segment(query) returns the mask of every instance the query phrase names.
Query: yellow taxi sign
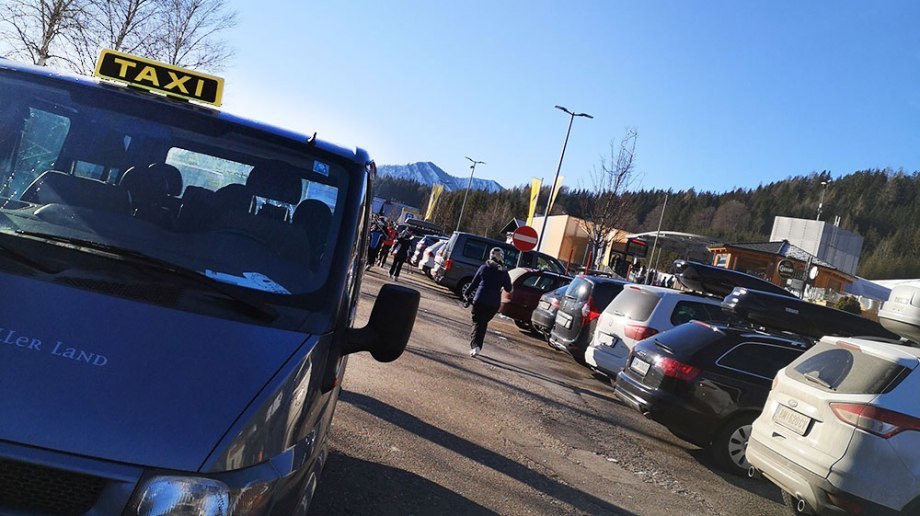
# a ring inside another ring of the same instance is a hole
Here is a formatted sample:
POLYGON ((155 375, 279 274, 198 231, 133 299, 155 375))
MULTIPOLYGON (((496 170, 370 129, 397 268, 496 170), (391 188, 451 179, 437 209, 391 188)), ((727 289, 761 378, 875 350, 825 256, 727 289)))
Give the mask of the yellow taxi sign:
POLYGON ((103 49, 97 62, 94 76, 101 78, 113 80, 151 91, 159 92, 174 97, 199 101, 220 107, 223 87, 223 79, 167 64, 108 49, 103 49))

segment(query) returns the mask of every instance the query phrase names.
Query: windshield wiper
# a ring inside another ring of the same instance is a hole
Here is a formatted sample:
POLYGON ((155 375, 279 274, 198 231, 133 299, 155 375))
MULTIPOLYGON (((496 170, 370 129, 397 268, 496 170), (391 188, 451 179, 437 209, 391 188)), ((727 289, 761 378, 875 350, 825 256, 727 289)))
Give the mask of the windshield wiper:
POLYGON ((813 371, 803 374, 805 379, 813 383, 815 383, 833 391, 837 390, 829 383, 821 378, 817 372, 813 371))
POLYGON ((197 271, 138 251, 84 239, 20 230, 16 230, 17 234, 41 240, 61 243, 80 248, 84 248, 109 254, 116 256, 134 264, 138 264, 190 280, 215 292, 219 293, 245 307, 250 314, 268 322, 274 321, 279 315, 277 311, 266 304, 246 298, 227 288, 224 284, 197 271))
MULTIPOLYGON (((60 270, 51 267, 34 259, 27 254, 20 251, 13 246, 0 242, 0 250, 6 255, 12 258, 18 262, 38 271, 48 274, 56 274, 60 272, 60 270)), ((7 236, 13 236, 3 230, 0 234, 7 236)))
POLYGON ((674 354, 674 350, 666 345, 662 343, 657 339, 654 339, 653 342, 656 346, 666 351, 671 354, 674 354))

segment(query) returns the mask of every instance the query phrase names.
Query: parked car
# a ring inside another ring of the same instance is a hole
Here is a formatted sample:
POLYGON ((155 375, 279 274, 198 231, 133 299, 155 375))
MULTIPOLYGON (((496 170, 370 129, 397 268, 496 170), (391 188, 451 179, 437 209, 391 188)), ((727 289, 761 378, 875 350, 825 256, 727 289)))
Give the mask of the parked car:
POLYGON ((432 278, 432 274, 431 271, 435 264, 436 253, 447 243, 447 239, 442 239, 427 247, 423 253, 421 258, 418 262, 418 267, 427 277, 432 278))
POLYGON ((751 424, 762 409, 769 393, 771 382, 777 371, 797 358, 812 341, 796 335, 756 331, 751 328, 695 321, 677 326, 636 344, 628 358, 627 366, 615 379, 615 394, 623 402, 665 426, 678 437, 709 450, 715 462, 724 470, 740 475, 747 474, 749 468, 744 447, 750 434, 751 424))
MULTIPOLYGON (((920 390, 920 350, 914 345, 864 338, 824 337, 820 342, 778 373, 765 406, 753 425, 747 451, 748 460, 757 471, 782 489, 784 501, 797 513, 838 514, 919 514, 920 510, 920 407, 916 393, 920 390)), ((881 323, 907 340, 920 338, 920 287, 896 287, 880 312, 881 323)))
POLYGON ((513 320, 518 328, 526 330, 531 328, 531 317, 543 294, 570 283, 573 278, 544 270, 533 270, 525 268, 517 268, 509 271, 513 287, 511 293, 503 292, 499 312, 513 320))
POLYGON ((569 285, 565 285, 553 291, 545 293, 540 299, 537 306, 534 310, 531 317, 531 328, 541 334, 548 339, 553 326, 554 326, 556 314, 560 306, 561 300, 564 296, 569 285))
POLYGON ((547 270, 564 275, 565 267, 556 259, 543 253, 524 252, 519 264, 518 259, 520 252, 510 244, 470 233, 454 232, 437 258, 433 274, 437 283, 453 290, 460 296, 480 266, 484 264, 491 249, 497 246, 505 251, 505 265, 509 270, 519 266, 534 269, 547 270))
POLYGON ((593 276, 579 275, 570 283, 560 305, 549 339, 550 345, 558 349, 568 351, 578 363, 585 365, 585 351, 593 336, 597 320, 601 313, 614 298, 621 292, 628 281, 593 276))
POLYGON ((426 235, 419 238, 414 248, 414 252, 410 258, 410 265, 416 266, 419 264, 419 260, 423 257, 425 250, 431 245, 441 240, 446 240, 448 237, 444 235, 426 235))
POLYGON ((605 309, 599 318, 593 339, 586 350, 585 359, 588 365, 612 377, 616 376, 625 366, 628 355, 638 341, 693 320, 720 322, 729 322, 730 316, 721 309, 722 298, 660 287, 633 284, 623 289, 605 309))

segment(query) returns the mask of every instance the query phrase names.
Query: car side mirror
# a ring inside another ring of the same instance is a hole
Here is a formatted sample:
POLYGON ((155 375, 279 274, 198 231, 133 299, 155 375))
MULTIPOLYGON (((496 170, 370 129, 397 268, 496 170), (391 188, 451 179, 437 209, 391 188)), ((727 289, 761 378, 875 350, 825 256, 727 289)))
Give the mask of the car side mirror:
POLYGON ((418 310, 420 295, 417 290, 387 283, 380 290, 375 301, 368 324, 362 328, 349 330, 348 337, 343 350, 343 355, 364 351, 368 351, 379 362, 390 362, 396 360, 403 352, 410 338, 418 310))

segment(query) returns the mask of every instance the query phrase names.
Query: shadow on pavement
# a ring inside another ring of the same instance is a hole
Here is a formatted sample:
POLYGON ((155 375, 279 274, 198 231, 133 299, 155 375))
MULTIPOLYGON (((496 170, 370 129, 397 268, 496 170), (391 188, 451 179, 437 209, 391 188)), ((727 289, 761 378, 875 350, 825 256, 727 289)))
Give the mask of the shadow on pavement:
POLYGON ((490 515, 495 513, 445 488, 418 475, 401 469, 351 457, 332 450, 310 507, 310 514, 373 514, 377 515, 438 514, 490 515))
MULTIPOLYGON (((549 478, 521 464, 470 441, 431 425, 404 411, 363 394, 343 390, 340 395, 340 400, 429 441, 525 484, 555 499, 561 500, 581 512, 592 514, 633 514, 617 506, 584 492, 549 478)), ((418 509, 428 509, 427 500, 419 499, 412 503, 418 509)), ((462 507, 453 507, 444 514, 466 514, 462 507)))
POLYGON ((704 449, 695 449, 693 450, 688 450, 687 453, 712 472, 722 478, 726 481, 751 493, 766 499, 782 505, 784 504, 781 492, 779 488, 764 478, 754 479, 736 475, 724 471, 715 464, 708 450, 704 449))

